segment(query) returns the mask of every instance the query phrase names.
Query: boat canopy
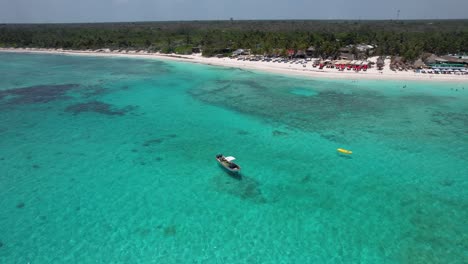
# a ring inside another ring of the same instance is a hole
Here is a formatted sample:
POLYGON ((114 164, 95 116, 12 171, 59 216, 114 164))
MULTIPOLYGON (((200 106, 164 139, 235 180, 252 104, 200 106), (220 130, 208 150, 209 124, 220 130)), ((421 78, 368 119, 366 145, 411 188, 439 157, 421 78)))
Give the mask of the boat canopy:
POLYGON ((231 161, 235 160, 235 157, 229 156, 224 158, 226 159, 226 160, 230 162, 231 161))

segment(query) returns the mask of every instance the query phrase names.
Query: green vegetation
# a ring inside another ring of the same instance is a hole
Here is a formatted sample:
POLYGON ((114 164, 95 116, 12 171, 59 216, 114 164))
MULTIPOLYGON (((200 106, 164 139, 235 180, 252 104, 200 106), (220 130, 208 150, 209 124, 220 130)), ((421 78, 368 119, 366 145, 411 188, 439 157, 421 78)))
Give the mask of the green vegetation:
MULTIPOLYGON (((207 21, 173 22, 117 23, 83 24, 0 24, 0 47, 24 47, 78 49, 100 49, 104 48, 115 49, 159 51, 165 53, 190 54, 193 47, 201 47, 204 56, 212 56, 218 54, 228 54, 238 48, 249 49, 255 54, 285 54, 286 49, 304 50, 311 46, 315 47, 314 55, 325 57, 340 55, 340 48, 357 44, 369 44, 376 47, 371 53, 377 55, 391 55, 400 56, 407 60, 414 60, 424 53, 434 53, 439 55, 468 52, 468 20, 402 21, 340 21, 289 20, 285 21, 207 21)), ((350 53, 359 53, 355 48, 351 48, 350 53)))

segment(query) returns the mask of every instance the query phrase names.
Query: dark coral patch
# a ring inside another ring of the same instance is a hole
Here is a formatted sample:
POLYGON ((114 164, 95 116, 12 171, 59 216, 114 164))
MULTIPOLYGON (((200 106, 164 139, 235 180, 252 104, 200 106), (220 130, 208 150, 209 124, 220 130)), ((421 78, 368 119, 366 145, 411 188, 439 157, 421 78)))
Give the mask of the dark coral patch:
POLYGON ((275 130, 272 132, 273 136, 286 136, 289 134, 287 133, 282 131, 276 130, 275 130))
POLYGON ((136 232, 141 236, 144 237, 148 236, 151 232, 151 230, 147 228, 138 228, 136 232))
POLYGON ((20 209, 25 207, 25 203, 23 202, 21 202, 17 204, 16 207, 16 208, 20 209))
POLYGON ((178 136, 175 134, 170 134, 165 136, 167 137, 165 138, 156 138, 145 141, 142 145, 146 147, 153 145, 161 144, 162 143, 169 138, 175 138, 178 136))
MULTIPOLYGON (((364 114, 370 118, 380 115, 385 108, 382 105, 382 96, 374 92, 365 92, 361 91, 362 96, 357 96, 343 92, 328 90, 325 89, 313 97, 296 96, 281 88, 273 89, 268 86, 277 87, 278 79, 272 80, 265 79, 260 81, 269 85, 262 85, 255 81, 240 81, 226 87, 220 86, 211 87, 211 86, 198 87, 188 91, 192 96, 201 101, 247 114, 261 117, 290 127, 296 129, 318 132, 326 131, 337 127, 336 123, 342 122, 341 116, 335 114, 338 112, 347 114, 346 118, 357 118, 364 114), (242 100, 234 99, 233 98, 242 94, 242 100)), ((322 83, 311 83, 319 88, 322 83)), ((285 81, 284 86, 289 86, 285 81)))
POLYGON ((0 100, 6 100, 6 104, 14 105, 17 104, 26 104, 47 103, 52 101, 69 99, 70 97, 66 95, 70 90, 78 88, 80 86, 77 84, 65 84, 63 85, 41 85, 21 88, 17 88, 1 91, 0 92, 0 100))
POLYGON ((159 138, 155 139, 153 139, 145 141, 143 144, 144 147, 145 145, 145 147, 157 144, 161 144, 164 140, 159 138))
POLYGON ((35 164, 31 166, 33 167, 31 168, 38 169, 41 167, 39 165, 35 164))
POLYGON ((81 96, 85 98, 95 97, 98 96, 103 95, 109 92, 109 89, 107 89, 101 86, 91 86, 83 88, 80 92, 81 92, 81 96))
POLYGON ((122 116, 131 111, 135 109, 135 107, 133 106, 128 106, 121 108, 117 108, 109 104, 103 102, 97 101, 90 101, 92 102, 80 103, 71 105, 66 108, 65 111, 73 113, 75 115, 86 112, 92 112, 106 115, 115 116, 122 116))
POLYGON ((164 235, 167 237, 174 236, 176 233, 176 227, 173 225, 169 226, 168 226, 164 228, 164 235))
POLYGON ((247 135, 250 133, 247 131, 243 130, 239 130, 237 133, 237 134, 242 135, 247 135))
POLYGON ((309 175, 304 176, 301 180, 300 183, 307 183, 311 180, 311 176, 309 175))
POLYGON ((2 244, 4 243, 0 241, 0 248, 3 247, 4 244, 2 244))
POLYGON ((453 185, 456 182, 452 179, 443 179, 440 183, 441 186, 449 187, 453 185))
POLYGON ((464 113, 460 113, 446 112, 437 111, 432 114, 431 121, 440 125, 444 126, 449 125, 463 128, 464 126, 465 128, 468 123, 468 114, 464 113))

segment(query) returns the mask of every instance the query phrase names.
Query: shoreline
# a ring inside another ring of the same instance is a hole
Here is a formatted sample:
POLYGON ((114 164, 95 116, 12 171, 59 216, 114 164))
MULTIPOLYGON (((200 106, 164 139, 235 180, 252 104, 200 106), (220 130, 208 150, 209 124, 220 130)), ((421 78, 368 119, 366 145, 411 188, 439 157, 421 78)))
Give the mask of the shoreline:
POLYGON ((297 64, 265 62, 257 61, 241 61, 236 59, 211 57, 207 58, 200 55, 184 55, 138 52, 100 52, 85 50, 70 50, 29 48, 25 49, 21 48, 0 48, 0 52, 21 53, 69 55, 104 57, 139 58, 185 62, 232 68, 237 68, 253 70, 277 74, 313 78, 325 78, 355 80, 361 79, 374 80, 415 81, 468 83, 468 75, 456 75, 426 74, 404 71, 398 72, 390 71, 389 64, 386 60, 384 69, 380 72, 375 68, 371 68, 364 72, 345 71, 340 72, 335 69, 329 68, 325 68, 321 70, 312 67, 311 62, 305 66, 297 64))

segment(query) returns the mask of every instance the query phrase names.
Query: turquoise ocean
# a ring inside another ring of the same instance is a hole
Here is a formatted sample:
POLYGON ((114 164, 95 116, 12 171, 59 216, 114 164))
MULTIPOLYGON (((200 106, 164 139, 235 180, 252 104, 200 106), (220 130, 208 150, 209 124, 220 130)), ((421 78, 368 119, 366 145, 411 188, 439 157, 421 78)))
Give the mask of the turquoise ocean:
POLYGON ((468 263, 468 83, 311 79, 293 77, 187 63, 139 59, 77 56, 0 53, 0 263, 416 263, 468 263), (217 163, 214 156, 219 153, 235 156, 242 169, 240 177, 229 176, 217 163), (345 156, 336 153, 337 147, 352 150, 354 154, 345 156))

